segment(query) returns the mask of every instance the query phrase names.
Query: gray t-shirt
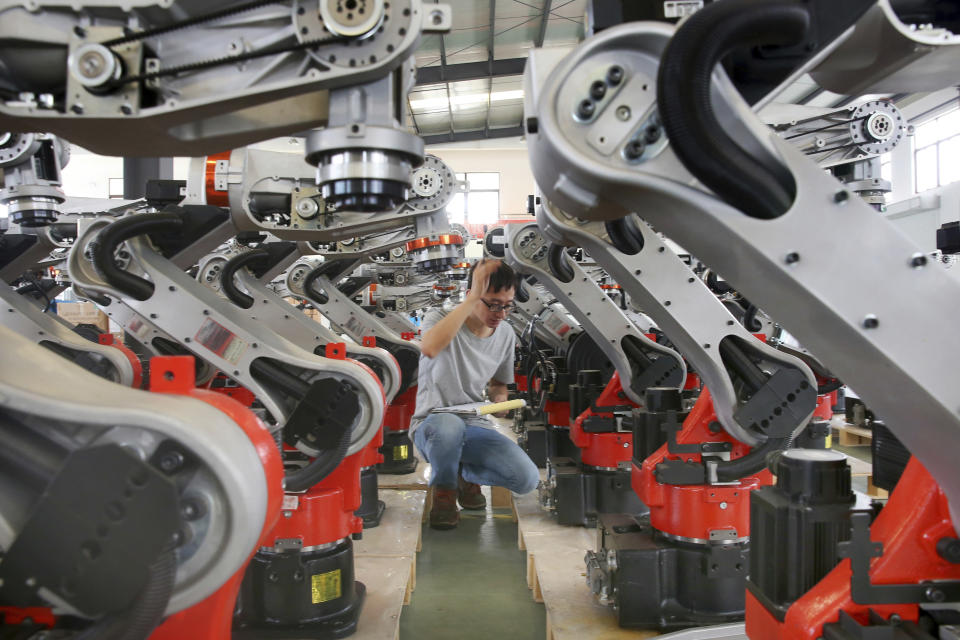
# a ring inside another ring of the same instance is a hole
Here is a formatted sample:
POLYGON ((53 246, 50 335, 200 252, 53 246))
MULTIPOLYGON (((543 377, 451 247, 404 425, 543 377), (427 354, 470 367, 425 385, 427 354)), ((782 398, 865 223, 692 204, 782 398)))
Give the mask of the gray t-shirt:
MULTIPOLYGON (((447 347, 433 358, 420 354, 416 411, 411 424, 411 430, 435 408, 483 401, 485 387, 492 378, 510 385, 514 380, 514 358, 515 336, 513 329, 504 320, 495 330, 493 334, 485 338, 478 337, 464 324, 447 347)), ((425 314, 420 329, 424 334, 447 314, 439 309, 432 309, 425 314)), ((471 417, 466 419, 466 423, 479 426, 494 427, 493 423, 486 417, 471 417)))

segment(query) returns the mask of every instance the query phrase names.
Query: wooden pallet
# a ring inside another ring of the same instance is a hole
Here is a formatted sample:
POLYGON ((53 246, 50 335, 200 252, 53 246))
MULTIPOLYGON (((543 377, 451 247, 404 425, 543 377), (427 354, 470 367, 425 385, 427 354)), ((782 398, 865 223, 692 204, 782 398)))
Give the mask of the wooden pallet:
POLYGON ((889 492, 885 489, 877 487, 873 482, 873 477, 872 474, 868 476, 866 494, 871 497, 884 500, 889 498, 889 492))
POLYGON ((363 537, 354 543, 355 568, 358 580, 366 584, 367 594, 355 637, 359 640, 396 640, 399 633, 399 620, 403 605, 408 604, 416 584, 416 557, 421 548, 421 520, 427 492, 419 490, 386 490, 379 491, 379 498, 385 503, 386 507, 379 526, 364 530, 363 537))
POLYGON ((836 441, 840 446, 869 446, 872 441, 872 431, 869 429, 849 425, 834 427, 838 433, 838 437, 836 441))
POLYGON ((598 603, 586 584, 584 557, 588 549, 595 548, 596 530, 558 525, 554 517, 540 509, 536 492, 516 499, 514 503, 518 521, 518 547, 527 552, 527 582, 535 601, 544 603, 547 617, 546 640, 581 640, 585 638, 608 640, 636 640, 656 636, 657 632, 625 630, 619 627, 613 609, 598 603))

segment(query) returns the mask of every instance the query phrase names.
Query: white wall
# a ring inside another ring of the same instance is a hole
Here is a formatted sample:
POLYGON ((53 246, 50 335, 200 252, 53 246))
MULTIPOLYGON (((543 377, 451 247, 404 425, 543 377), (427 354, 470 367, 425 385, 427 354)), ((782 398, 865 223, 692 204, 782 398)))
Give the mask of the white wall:
POLYGON ((500 172, 500 218, 526 217, 527 196, 534 193, 535 183, 529 164, 525 142, 508 139, 503 141, 492 140, 452 145, 435 145, 427 148, 427 152, 441 158, 455 173, 476 172, 500 172))

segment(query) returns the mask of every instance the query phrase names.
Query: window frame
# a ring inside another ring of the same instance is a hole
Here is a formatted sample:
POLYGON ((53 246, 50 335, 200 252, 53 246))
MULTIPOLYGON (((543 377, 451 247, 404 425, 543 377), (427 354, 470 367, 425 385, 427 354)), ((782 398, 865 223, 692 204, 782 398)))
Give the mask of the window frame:
MULTIPOLYGON (((912 139, 913 183, 913 193, 918 194, 942 187, 949 183, 942 183, 940 166, 941 144, 960 139, 960 131, 945 137, 939 137, 919 148, 916 142, 917 138, 915 133, 912 139), (934 168, 932 186, 920 190, 920 175, 918 158, 920 153, 933 149, 934 168)), ((917 129, 928 126, 936 128, 940 119, 955 113, 960 107, 956 106, 913 126, 917 129)))
MULTIPOLYGON (((500 172, 494 171, 471 171, 469 172, 459 172, 455 173, 456 178, 463 186, 462 190, 458 192, 462 196, 463 210, 463 216, 462 220, 453 220, 451 217, 451 222, 462 224, 492 224, 499 220, 501 216, 500 188, 501 184, 501 176, 500 172), (470 215, 469 203, 470 199, 469 196, 474 193, 492 193, 496 194, 496 215, 493 222, 489 221, 480 222, 471 220, 470 215), (481 188, 471 189, 469 176, 478 174, 491 175, 497 176, 497 189, 481 188)), ((451 215, 448 210, 448 217, 451 215)))

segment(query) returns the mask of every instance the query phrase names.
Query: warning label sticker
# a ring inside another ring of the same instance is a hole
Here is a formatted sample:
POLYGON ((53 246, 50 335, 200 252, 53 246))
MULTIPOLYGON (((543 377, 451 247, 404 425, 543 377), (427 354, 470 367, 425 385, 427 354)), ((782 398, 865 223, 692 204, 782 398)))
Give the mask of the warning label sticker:
POLYGON ((319 574, 315 574, 311 576, 311 600, 313 604, 317 604, 337 599, 342 596, 341 583, 341 570, 337 569, 333 571, 319 574))
POLYGON ((544 321, 544 325, 558 335, 561 336, 565 335, 571 328, 559 315, 554 313, 550 315, 544 321))
POLYGON ((409 445, 400 445, 393 447, 393 460, 396 461, 401 460, 405 460, 409 458, 409 445))
POLYGON ((282 503, 282 510, 289 511, 297 510, 299 506, 299 496, 295 495, 284 495, 282 503))
POLYGON ((129 333, 137 337, 142 341, 145 340, 147 335, 151 329, 141 318, 134 318, 126 328, 129 333))
POLYGON ((194 337, 195 341, 229 362, 236 364, 246 349, 248 344, 229 330, 208 317, 204 322, 194 337))

